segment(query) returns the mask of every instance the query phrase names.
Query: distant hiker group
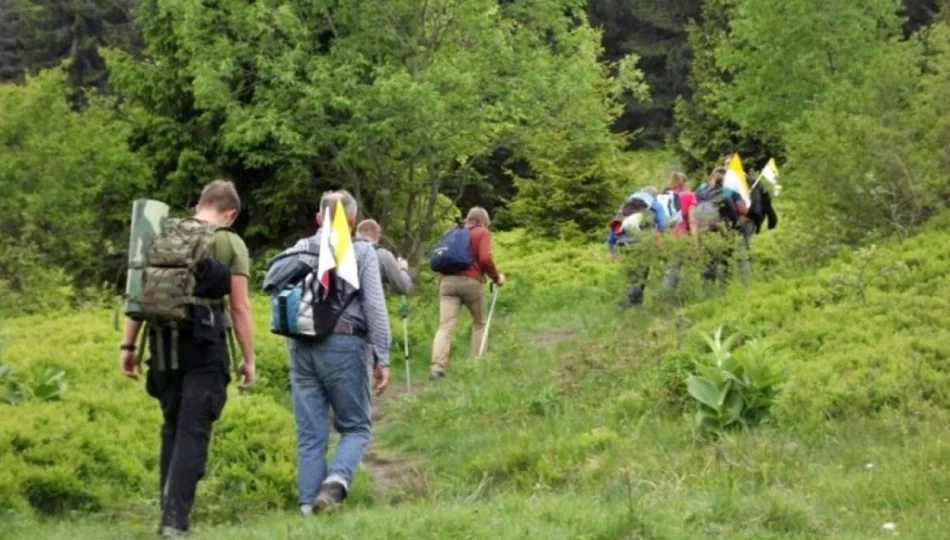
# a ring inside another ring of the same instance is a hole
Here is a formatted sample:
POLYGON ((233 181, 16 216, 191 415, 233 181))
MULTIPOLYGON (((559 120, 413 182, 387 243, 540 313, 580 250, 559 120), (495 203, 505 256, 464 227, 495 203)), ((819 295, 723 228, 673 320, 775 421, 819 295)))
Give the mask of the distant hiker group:
MULTIPOLYGON (((640 242, 652 236, 660 243, 665 232, 677 237, 689 234, 698 247, 710 233, 728 237, 736 233, 741 238, 742 252, 741 273, 747 279, 751 271, 751 237, 760 232, 762 224, 767 221, 767 229, 774 229, 778 220, 769 191, 765 189, 761 180, 766 180, 772 187, 772 193, 779 194, 778 168, 771 159, 750 188, 738 154, 733 154, 726 159, 723 167, 715 168, 704 183, 691 192, 686 176, 680 172, 673 172, 668 185, 661 193, 655 186, 646 186, 629 195, 608 224, 607 247, 610 260, 617 261, 618 248, 640 242)), ((634 270, 624 304, 629 307, 642 305, 650 265, 640 265, 634 270)), ((727 271, 734 251, 731 247, 722 252, 710 254, 702 277, 706 283, 720 279, 727 271)), ((679 283, 679 261, 669 261, 662 279, 663 288, 673 288, 679 283)))
MULTIPOLYGON (((122 373, 137 380, 146 343, 149 351, 145 388, 159 402, 163 415, 160 460, 161 519, 158 533, 165 537, 188 534, 197 484, 205 473, 212 426, 224 409, 232 362, 237 356, 233 342, 236 335, 243 361, 236 367, 246 390, 255 380, 255 354, 248 286, 250 261, 245 243, 229 228, 241 210, 241 203, 233 183, 217 179, 204 187, 193 217, 169 220, 167 205, 147 199, 134 202, 125 312, 126 318, 119 358, 122 373)), ((347 191, 324 193, 316 218, 317 231, 270 259, 262 288, 270 297, 270 331, 286 338, 293 413, 296 429, 298 504, 303 515, 336 509, 349 495, 355 473, 371 437, 371 394, 380 395, 389 383, 391 333, 383 287, 385 282, 396 294, 409 295, 415 288, 405 260, 379 245, 383 227, 371 219, 356 224, 357 200, 347 191), (333 460, 327 461, 332 409, 332 422, 340 437, 333 460)), ((480 355, 486 343, 487 321, 483 285, 486 275, 499 287, 506 281, 493 264, 488 212, 478 207, 471 209, 463 225, 446 234, 432 253, 430 267, 440 274, 440 325, 433 342, 430 380, 444 378, 452 335, 463 304, 473 317, 472 352, 480 355)))

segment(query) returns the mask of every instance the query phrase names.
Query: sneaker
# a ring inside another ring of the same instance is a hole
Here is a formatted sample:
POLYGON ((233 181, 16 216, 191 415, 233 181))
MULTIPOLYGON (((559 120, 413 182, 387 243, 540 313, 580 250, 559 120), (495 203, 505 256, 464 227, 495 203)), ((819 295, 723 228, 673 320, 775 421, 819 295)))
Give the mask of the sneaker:
POLYGON ((313 509, 312 505, 308 504, 303 504, 299 506, 300 511, 303 516, 311 516, 313 513, 313 509))
POLYGON ((343 485, 336 482, 328 482, 323 485, 315 502, 315 509, 319 512, 329 512, 337 509, 346 497, 347 493, 343 485))
POLYGON ((445 373, 442 371, 432 371, 429 375, 429 379, 430 381, 434 381, 439 379, 443 379, 445 377, 445 373))
POLYGON ((188 531, 179 529, 169 526, 163 526, 160 531, 160 537, 180 537, 188 535, 188 531))

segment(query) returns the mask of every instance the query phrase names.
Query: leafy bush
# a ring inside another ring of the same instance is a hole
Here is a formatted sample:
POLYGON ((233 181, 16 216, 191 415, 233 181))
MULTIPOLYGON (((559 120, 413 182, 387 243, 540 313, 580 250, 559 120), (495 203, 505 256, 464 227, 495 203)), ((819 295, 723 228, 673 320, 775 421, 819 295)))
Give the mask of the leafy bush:
MULTIPOLYGON (((142 382, 132 384, 121 376, 113 360, 119 334, 112 329, 111 311, 87 308, 75 313, 56 313, 5 320, 3 336, 5 377, 14 372, 17 406, 0 404, 0 474, 0 509, 56 515, 72 511, 94 512, 107 514, 154 513, 158 494, 159 429, 162 417, 157 403, 146 394, 142 382), (69 381, 69 400, 52 401, 64 379, 69 381)), ((291 505, 294 491, 294 445, 292 415, 281 403, 286 397, 286 354, 281 341, 261 328, 267 321, 259 316, 257 329, 262 379, 252 395, 240 395, 232 385, 221 419, 214 425, 207 476, 199 486, 196 513, 208 519, 219 520, 291 505)), ((262 310, 261 299, 255 299, 256 310, 262 310)), ((10 386, 0 383, 0 393, 10 386)))
POLYGON ((720 326, 713 336, 702 334, 711 350, 711 359, 695 362, 696 373, 687 378, 688 393, 698 402, 699 409, 696 415, 697 427, 705 433, 718 436, 730 429, 756 426, 769 420, 771 409, 785 377, 771 368, 761 357, 747 353, 736 355, 732 351, 741 335, 736 333, 723 340, 720 326))
POLYGON ((947 149, 950 139, 950 27, 940 25, 906 42, 895 43, 881 50, 865 64, 858 79, 832 88, 823 102, 804 115, 801 128, 789 137, 789 162, 795 164, 790 178, 801 187, 788 193, 798 201, 806 229, 812 239, 806 250, 833 254, 840 243, 855 245, 874 238, 896 233, 907 235, 945 206, 948 194, 946 172, 950 159, 947 149))
POLYGON ((114 278, 115 269, 124 262, 129 204, 141 188, 149 182, 152 172, 127 147, 128 125, 116 117, 110 102, 93 96, 83 112, 72 112, 67 101, 70 90, 61 69, 44 71, 23 85, 0 85, 0 161, 0 216, 0 310, 41 311, 59 298, 69 302, 83 295, 79 286, 97 286, 114 278))
POLYGON ((31 400, 46 401, 54 401, 62 399, 66 393, 67 385, 64 371, 60 369, 48 368, 26 380, 11 366, 0 364, 0 401, 11 405, 18 404, 31 400))

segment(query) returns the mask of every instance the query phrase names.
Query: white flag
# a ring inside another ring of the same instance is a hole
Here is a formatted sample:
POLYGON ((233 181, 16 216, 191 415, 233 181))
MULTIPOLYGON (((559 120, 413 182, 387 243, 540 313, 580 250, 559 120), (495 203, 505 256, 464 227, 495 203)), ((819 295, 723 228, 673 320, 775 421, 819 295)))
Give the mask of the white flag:
POLYGON ((320 233, 319 246, 319 258, 317 276, 319 281, 324 289, 324 297, 328 292, 330 281, 330 272, 335 268, 336 264, 333 250, 330 245, 332 226, 330 221, 331 211, 329 206, 325 212, 320 233))

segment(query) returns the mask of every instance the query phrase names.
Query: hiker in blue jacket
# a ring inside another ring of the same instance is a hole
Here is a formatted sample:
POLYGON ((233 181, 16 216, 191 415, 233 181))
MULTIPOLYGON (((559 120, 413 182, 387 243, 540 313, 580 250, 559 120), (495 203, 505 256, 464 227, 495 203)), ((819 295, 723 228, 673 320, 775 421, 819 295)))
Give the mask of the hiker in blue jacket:
MULTIPOLYGON (((608 232, 607 245, 611 260, 615 261, 617 257, 617 246, 640 242, 642 232, 653 230, 654 235, 659 235, 669 230, 669 220, 665 209, 657 199, 659 192, 654 186, 647 186, 642 189, 630 195, 616 216, 612 219, 608 232)), ((626 306, 642 305, 646 280, 649 274, 649 266, 645 265, 632 272, 633 285, 627 293, 626 306)))
POLYGON ((669 225, 665 209, 657 200, 658 190, 652 186, 648 186, 629 196, 624 204, 612 220, 608 228, 607 243, 608 251, 611 261, 616 260, 617 246, 626 245, 640 241, 638 232, 649 229, 651 223, 657 233, 667 232, 669 225))

